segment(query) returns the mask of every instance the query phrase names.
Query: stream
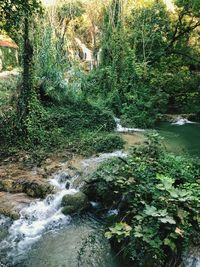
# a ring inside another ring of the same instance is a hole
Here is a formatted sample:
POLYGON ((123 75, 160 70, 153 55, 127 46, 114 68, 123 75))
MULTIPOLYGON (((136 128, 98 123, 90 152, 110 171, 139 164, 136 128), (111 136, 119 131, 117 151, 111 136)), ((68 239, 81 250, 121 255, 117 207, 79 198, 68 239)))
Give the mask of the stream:
POLYGON ((106 153, 99 156, 84 160, 79 163, 79 172, 72 177, 69 174, 67 169, 64 171, 55 173, 52 177, 49 178, 49 183, 56 188, 56 193, 48 196, 43 200, 36 200, 29 206, 21 210, 19 219, 13 222, 9 219, 3 216, 0 217, 0 267, 36 267, 89 267, 120 267, 112 253, 109 243, 104 236, 104 230, 103 223, 92 218, 89 215, 72 217, 64 215, 61 211, 61 201, 64 195, 69 194, 74 194, 79 191, 80 183, 80 176, 86 176, 103 161, 112 157, 126 157, 126 153, 119 151, 111 153, 106 153))
MULTIPOLYGON (((59 171, 49 178, 49 183, 55 187, 56 191, 54 194, 48 196, 43 200, 36 200, 29 206, 21 210, 20 218, 14 222, 4 216, 0 216, 0 267, 99 267, 126 267, 115 256, 112 251, 108 241, 104 238, 104 226, 103 221, 99 221, 88 214, 73 217, 63 215, 61 211, 61 201, 63 196, 67 194, 73 194, 79 191, 81 178, 86 176, 90 173, 102 162, 109 158, 116 157, 127 157, 126 153, 122 151, 102 154, 98 157, 94 157, 84 160, 79 160, 78 164, 79 170, 72 178, 69 174, 69 170, 59 171), (66 183, 68 186, 66 190, 66 183)), ((161 136, 165 137, 165 144, 167 149, 178 154, 184 154, 200 157, 200 124, 183 121, 179 124, 165 123, 161 123, 157 128, 161 136)), ((128 147, 140 141, 143 137, 144 129, 138 129, 124 128, 120 125, 120 121, 117 121, 118 124, 117 131, 121 133, 127 133, 123 136, 129 142, 128 147)), ((186 261, 184 267, 200 267, 200 257, 198 248, 194 250, 186 261)))

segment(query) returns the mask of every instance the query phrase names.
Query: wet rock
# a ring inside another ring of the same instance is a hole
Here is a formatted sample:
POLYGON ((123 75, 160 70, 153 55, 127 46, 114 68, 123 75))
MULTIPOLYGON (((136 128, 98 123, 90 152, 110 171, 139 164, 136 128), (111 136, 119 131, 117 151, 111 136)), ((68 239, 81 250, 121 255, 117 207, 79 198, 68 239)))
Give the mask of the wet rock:
POLYGON ((200 250, 198 245, 197 247, 193 247, 189 248, 186 254, 185 256, 184 254, 183 261, 183 267, 200 267, 200 250))
POLYGON ((5 215, 0 215, 0 243, 8 234, 8 229, 12 222, 13 221, 9 218, 4 216, 5 215))
POLYGON ((13 193, 25 193, 30 196, 33 197, 40 198, 44 198, 49 194, 53 192, 53 187, 50 185, 49 185, 47 181, 38 180, 34 180, 23 178, 19 179, 17 179, 11 180, 13 179, 8 179, 0 180, 0 191, 3 191, 13 193))
POLYGON ((42 181, 36 182, 34 181, 30 183, 26 183, 25 189, 24 192, 28 195, 32 197, 44 198, 49 194, 53 193, 53 187, 51 185, 47 184, 42 181))
POLYGON ((68 180, 72 178, 69 174, 65 172, 61 172, 60 175, 60 182, 66 182, 64 181, 68 180))
POLYGON ((51 175, 62 168, 62 165, 61 164, 56 162, 52 162, 51 164, 47 165, 46 164, 44 168, 45 174, 46 178, 47 177, 51 175))
POLYGON ((18 219, 19 217, 20 210, 25 207, 29 205, 33 200, 32 198, 23 193, 12 194, 7 192, 0 192, 0 213, 13 219, 18 219))
POLYGON ((25 193, 29 195, 30 196, 38 198, 44 198, 49 194, 53 192, 53 187, 49 184, 47 180, 43 178, 43 176, 35 174, 33 171, 25 170, 21 169, 13 164, 12 166, 12 164, 6 167, 7 166, 1 166, 0 169, 0 191, 3 191, 13 193, 25 193))
POLYGON ((68 189, 70 188, 70 182, 66 182, 65 188, 68 189))
POLYGON ((83 193, 82 192, 78 192, 72 195, 65 195, 62 200, 62 205, 63 207, 62 212, 66 215, 70 214, 79 213, 87 208, 89 204, 87 196, 83 193))

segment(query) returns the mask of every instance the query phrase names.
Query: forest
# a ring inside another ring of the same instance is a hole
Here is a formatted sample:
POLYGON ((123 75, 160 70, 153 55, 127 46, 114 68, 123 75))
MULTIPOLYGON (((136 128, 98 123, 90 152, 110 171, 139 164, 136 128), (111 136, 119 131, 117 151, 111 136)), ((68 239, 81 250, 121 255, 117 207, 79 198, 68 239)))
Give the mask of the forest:
POLYGON ((93 267, 165 267, 199 267, 200 263, 200 0, 13 0, 0 0, 0 266, 5 267, 93 267))

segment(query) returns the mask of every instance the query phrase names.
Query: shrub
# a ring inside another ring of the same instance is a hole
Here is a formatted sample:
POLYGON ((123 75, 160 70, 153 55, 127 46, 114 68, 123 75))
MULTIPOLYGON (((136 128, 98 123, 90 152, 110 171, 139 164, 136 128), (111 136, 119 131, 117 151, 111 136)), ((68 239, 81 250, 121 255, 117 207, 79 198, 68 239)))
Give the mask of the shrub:
POLYGON ((125 159, 118 158, 110 161, 102 165, 89 179, 88 192, 93 192, 91 199, 101 202, 106 209, 117 208, 119 212, 114 218, 105 235, 112 240, 115 248, 125 255, 138 266, 146 266, 147 261, 149 266, 177 266, 180 261, 183 250, 188 247, 193 242, 200 242, 199 226, 200 220, 199 213, 200 203, 199 199, 200 185, 199 181, 200 169, 199 163, 188 159, 171 155, 161 150, 157 136, 155 132, 144 145, 133 149, 129 156, 125 159))
POLYGON ((95 151, 98 152, 111 152, 116 149, 122 149, 125 142, 123 141, 119 135, 114 134, 110 134, 108 135, 100 136, 95 139, 94 148, 95 151))
POLYGON ((83 153, 85 149, 85 154, 99 153, 105 151, 107 152, 116 149, 123 147, 123 141, 117 135, 109 134, 115 127, 115 122, 111 114, 104 112, 85 101, 70 102, 66 103, 66 99, 62 104, 49 104, 46 106, 41 105, 37 98, 33 98, 30 104, 30 112, 26 120, 26 136, 25 136, 19 121, 15 110, 9 111, 0 116, 0 132, 1 148, 7 148, 10 146, 15 146, 19 148, 27 149, 33 151, 38 150, 51 151, 57 149, 64 148, 81 153, 83 153))

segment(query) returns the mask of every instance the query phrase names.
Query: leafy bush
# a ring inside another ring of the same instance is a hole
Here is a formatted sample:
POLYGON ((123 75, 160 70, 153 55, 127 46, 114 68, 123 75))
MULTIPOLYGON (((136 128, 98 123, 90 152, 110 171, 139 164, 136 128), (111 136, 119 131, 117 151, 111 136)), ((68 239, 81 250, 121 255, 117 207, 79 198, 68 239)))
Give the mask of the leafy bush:
POLYGON ((125 255, 138 266, 146 266, 147 261, 149 266, 177 266, 180 261, 183 250, 189 247, 192 242, 200 242, 200 218, 199 213, 200 203, 199 199, 200 185, 199 177, 200 175, 200 163, 184 158, 175 156, 162 151, 157 134, 153 133, 144 145, 133 149, 129 156, 125 159, 118 158, 110 161, 102 165, 89 179, 88 191, 92 200, 100 201, 107 210, 112 209, 118 209, 118 215, 114 216, 113 223, 109 228, 106 235, 113 243, 115 248, 125 255))
POLYGON ((12 76, 4 79, 2 77, 0 80, 0 115, 2 111, 2 109, 6 106, 10 106, 10 103, 12 99, 16 98, 17 92, 17 88, 20 78, 17 78, 12 76))
POLYGON ((111 152, 115 149, 122 149, 125 142, 123 141, 119 135, 114 134, 110 134, 102 137, 100 136, 96 138, 94 146, 94 150, 97 152, 111 152))
POLYGON ((106 151, 106 152, 123 147, 123 142, 119 136, 108 133, 115 128, 115 122, 111 114, 102 111, 98 108, 93 106, 86 101, 66 102, 66 100, 61 104, 53 104, 45 106, 40 105, 42 104, 34 96, 29 106, 30 112, 26 120, 26 134, 25 136, 15 110, 4 113, 0 118, 0 134, 1 146, 4 150, 14 146, 25 149, 29 149, 32 151, 38 150, 38 154, 41 149, 49 152, 56 149, 65 148, 78 153, 92 154, 106 151))
POLYGON ((80 132, 76 135, 71 135, 67 141, 67 145, 68 149, 74 152, 81 154, 85 156, 89 156, 94 154, 97 153, 107 152, 111 152, 118 149, 122 149, 124 145, 124 142, 118 134, 109 133, 96 130, 85 130, 82 132, 80 132))
POLYGON ((47 125, 49 123, 52 128, 52 124, 57 127, 63 127, 66 133, 71 133, 75 131, 82 130, 85 128, 96 129, 101 128, 101 131, 110 131, 114 129, 115 125, 114 119, 109 113, 101 111, 100 109, 91 105, 85 101, 81 101, 73 103, 65 103, 61 106, 54 105, 54 106, 46 108, 48 115, 46 121, 47 125))
POLYGON ((129 106, 125 105, 123 109, 122 110, 121 120, 122 124, 129 127, 133 127, 148 128, 154 126, 157 121, 159 117, 159 113, 157 113, 155 112, 157 111, 152 109, 151 111, 146 109, 145 111, 144 106, 144 104, 140 111, 136 105, 137 104, 133 104, 129 106))

